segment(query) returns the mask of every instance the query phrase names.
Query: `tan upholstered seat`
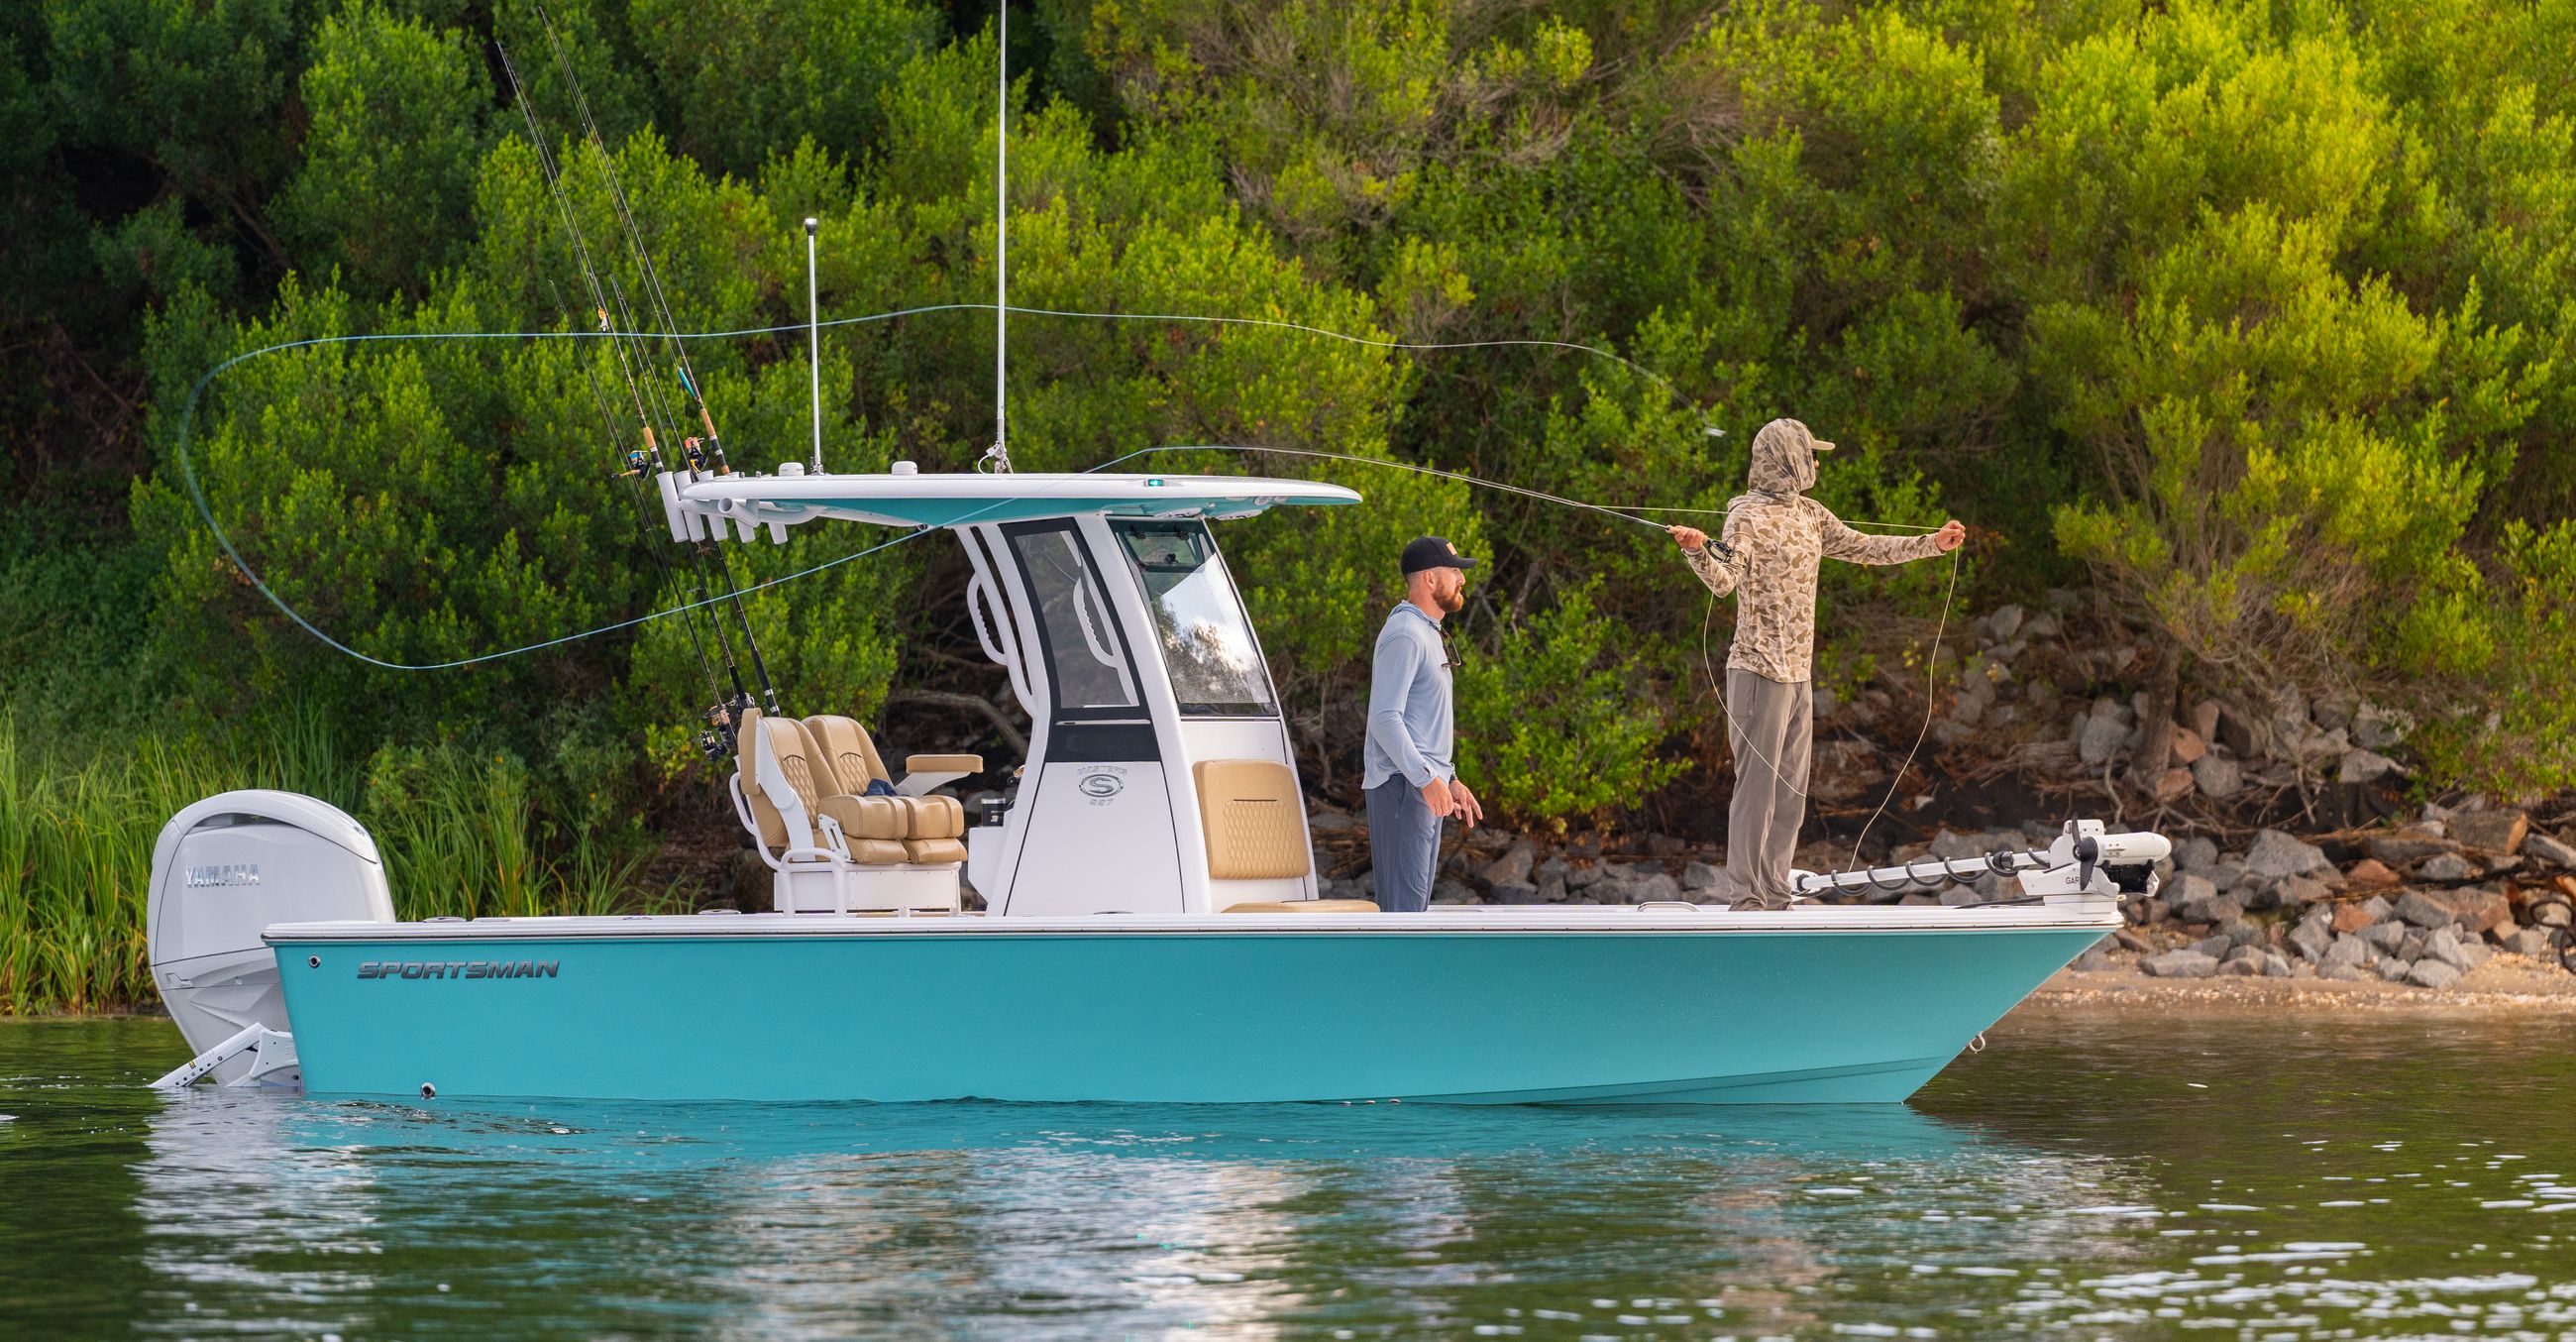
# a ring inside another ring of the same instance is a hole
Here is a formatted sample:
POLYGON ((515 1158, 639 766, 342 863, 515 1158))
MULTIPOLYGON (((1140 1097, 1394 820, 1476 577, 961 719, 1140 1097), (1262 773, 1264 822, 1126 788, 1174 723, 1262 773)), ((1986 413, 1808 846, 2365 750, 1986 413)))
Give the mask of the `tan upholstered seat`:
POLYGON ((1307 844, 1302 803, 1292 769, 1276 762, 1252 760, 1210 760, 1197 763, 1194 772, 1202 816, 1210 877, 1217 879, 1269 879, 1303 877, 1311 869, 1311 853, 1307 844))
POLYGON ((909 814, 891 804, 900 799, 859 797, 841 793, 837 779, 800 722, 747 709, 737 733, 741 790, 759 830, 758 839, 767 848, 781 851, 793 847, 830 848, 818 822, 808 834, 791 836, 784 817, 758 784, 755 750, 766 748, 811 818, 830 817, 841 827, 852 860, 867 865, 899 864, 909 859, 902 842, 909 814))
POLYGON ((1381 911, 1379 905, 1370 900, 1317 899, 1290 901, 1252 901, 1233 904, 1224 908, 1223 913, 1373 913, 1381 911))
MULTIPOLYGON (((871 779, 895 785, 867 730, 853 718, 839 715, 813 715, 802 723, 838 782, 840 791, 854 795, 864 794, 871 779)), ((941 845, 939 841, 959 839, 966 829, 962 803, 948 796, 914 796, 870 799, 897 803, 905 825, 901 832, 885 836, 902 842, 926 844, 910 860, 917 862, 964 861, 963 844, 941 845), (952 851, 956 856, 922 856, 917 854, 952 851)), ((980 757, 969 755, 914 756, 906 763, 915 772, 978 772, 983 767, 980 757)))

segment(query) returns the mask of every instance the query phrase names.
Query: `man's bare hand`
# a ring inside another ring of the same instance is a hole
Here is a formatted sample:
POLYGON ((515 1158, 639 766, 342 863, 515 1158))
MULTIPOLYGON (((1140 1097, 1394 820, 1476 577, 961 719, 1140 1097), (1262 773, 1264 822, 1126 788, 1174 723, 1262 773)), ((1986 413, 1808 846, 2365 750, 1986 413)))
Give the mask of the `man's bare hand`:
POLYGON ((1456 812, 1467 829, 1473 830, 1483 817, 1482 805, 1462 781, 1451 780, 1449 789, 1457 808, 1456 812))
POLYGON ((1691 553, 1699 553, 1704 547, 1707 540, 1707 534, 1700 529, 1684 525, 1675 525, 1667 529, 1683 551, 1691 553))
POLYGON ((1956 549, 1964 542, 1966 531, 1963 523, 1954 519, 1946 523, 1933 537, 1938 550, 1945 553, 1956 549))
POLYGON ((1455 812, 1456 804, 1452 796, 1449 784, 1443 780, 1435 778, 1420 788, 1420 793, 1435 817, 1446 818, 1455 812))

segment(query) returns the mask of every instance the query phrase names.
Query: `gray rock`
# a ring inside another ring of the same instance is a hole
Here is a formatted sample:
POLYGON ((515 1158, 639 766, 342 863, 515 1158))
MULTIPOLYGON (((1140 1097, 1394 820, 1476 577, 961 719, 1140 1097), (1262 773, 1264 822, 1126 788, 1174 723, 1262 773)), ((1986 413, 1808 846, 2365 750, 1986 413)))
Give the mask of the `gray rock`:
POLYGON ((2129 734, 2129 727, 2114 718, 2097 713, 2086 719, 2077 741, 2079 757, 2085 764, 2097 766, 2109 761, 2125 743, 2129 734))
POLYGON ((2221 976, 2242 977, 2259 977, 2263 973, 2261 957, 2254 956, 2222 962, 2217 973, 2221 976))
POLYGON ((2371 836, 2364 845, 2370 856, 2393 868, 2402 868, 2435 854, 2455 852, 2457 847, 2448 839, 2432 831, 2439 827, 2418 825, 2396 832, 2371 836))
POLYGON ((1537 887, 1537 902, 1554 904, 1567 902, 1570 893, 1565 883, 1563 872, 1559 871, 1542 877, 1537 887))
POLYGON ((2205 874, 2218 863, 2220 852, 2215 841, 2205 836, 2195 836, 2185 840, 2175 847, 2172 858, 2176 871, 2205 874))
POLYGON ((2412 725, 2412 717, 2401 710, 2388 708, 2365 701, 2355 713, 2352 728, 2355 741, 2364 748, 2376 751, 2391 748, 2404 740, 2412 725))
POLYGON ((2392 953, 2399 958, 2410 962, 2422 957, 2429 933, 2423 930, 2409 929, 2400 944, 2392 953))
POLYGON ((2261 965, 2264 976, 2284 978, 2293 977, 2293 966, 2287 958, 2277 952, 2266 951, 2262 954, 2261 965))
POLYGON ((2398 921, 2383 921, 2360 930, 2357 936, 2364 944, 2381 953, 2394 953, 2410 932, 2408 925, 2398 921))
POLYGON ((2330 899, 2331 890, 2325 883, 2310 877, 2290 877, 2272 885, 2273 907, 2299 909, 2330 899))
POLYGON ((2423 860, 2416 872, 2424 880, 2449 883, 2469 881, 2480 874, 2479 868, 2460 855, 2451 853, 2440 853, 2423 860))
POLYGON ((1569 865, 1564 874, 1564 882, 1570 891, 1582 891, 1603 879, 1606 868, 1602 863, 1587 865, 1569 865))
POLYGON ((2169 978, 2205 978, 2214 976, 2218 972, 2219 962, 2215 957, 2193 950, 2176 950, 2148 957, 2141 961, 2140 968, 2150 976, 2169 978))
POLYGON ((2026 614, 2019 605, 2008 604, 1998 608, 1986 618, 1985 626, 1992 641, 1999 643, 2010 641, 2023 626, 2026 614))
POLYGON ((1499 905, 1524 905, 1541 903, 1539 886, 1525 882, 1492 882, 1488 890, 1488 902, 1499 905))
POLYGON ((2484 965, 2494 957, 2497 951, 2480 940, 2469 938, 2461 942, 2461 953, 2466 962, 2464 968, 2469 971, 2474 971, 2484 965))
POLYGON ((2222 933, 2214 933, 2189 944, 2188 949, 2223 961, 2235 948, 2235 943, 2222 933))
POLYGON ((2338 781, 2344 784, 2364 784, 2375 781, 2399 769, 2395 761, 2367 749, 2355 749, 2345 754, 2338 767, 2338 781))
POLYGON ((2464 972, 2473 967, 2453 928, 2445 927, 2426 933, 2420 958, 2448 964, 2464 972))
POLYGON ((2339 981, 2360 981, 2367 977, 2365 971, 2359 966, 2348 964, 2325 964, 2317 967, 2316 976, 2321 979, 2339 981))
POLYGON ((2334 938, 2318 961, 2321 970, 2336 966, 2358 968, 2371 964, 2375 958, 2371 947, 2359 937, 2351 934, 2345 934, 2334 938))
POLYGON ((2375 972, 2384 980, 2392 982, 2403 982, 2413 966, 2408 962, 2393 955, 2382 955, 2375 964, 2375 972))
POLYGON ((1683 899, 1683 889, 1678 881, 1670 875, 1658 872, 1633 879, 1627 883, 1630 904, 1657 901, 1677 901, 1683 899))
POLYGON ((2396 902, 2392 910, 2394 917, 2404 923, 2427 929, 2450 926, 2456 922, 2456 912, 2449 906, 2417 891, 2406 891, 2396 902))
POLYGON ((1695 892, 1717 890, 1725 885, 1723 869, 1695 859, 1685 866, 1681 880, 1682 889, 1695 892))
POLYGON ((2254 946, 2264 948, 2269 948, 2269 935, 2265 926, 2251 922, 2239 920, 2222 924, 2214 934, 2227 938, 2231 946, 2254 946))
POLYGON ((2504 949, 2514 954, 2532 957, 2547 957, 2553 953, 2552 940, 2549 933, 2539 928, 2522 928, 2510 934, 2504 942, 2504 949))
POLYGON ((2444 962, 2429 958, 2416 962, 2406 975, 2404 980, 2425 988, 2438 990, 2447 988, 2457 983, 2463 974, 2463 970, 2444 962))
POLYGON ((2230 889, 2242 881, 2245 875, 2241 859, 2223 854, 2221 858, 2205 875, 2220 890, 2230 889))
POLYGON ((2308 962, 2321 962, 2334 941, 2329 918, 2317 915, 2312 915, 2299 923, 2289 935, 2288 944, 2308 962))
POLYGON ((2241 901, 2232 895, 2217 894, 2186 904, 2173 905, 2176 918, 2188 923, 2207 923, 2221 926, 2241 921, 2245 910, 2241 901))
POLYGON ((1309 830, 1321 832, 1342 831, 1354 829, 1358 823, 1354 817, 1335 808, 1318 806, 1311 812, 1309 819, 1309 830))
POLYGON ((1535 885, 1531 878, 1536 861, 1536 847, 1530 840, 1524 838, 1514 843, 1489 865, 1481 875, 1489 885, 1529 885, 1534 891, 1535 885))
POLYGON ((2247 871, 2268 881, 2331 869, 2331 864, 2321 850, 2278 830, 2265 830, 2260 832, 2245 861, 2247 871))
POLYGON ((2554 867, 2576 869, 2576 848, 2544 832, 2534 829, 2527 836, 2520 850, 2522 856, 2535 862, 2554 867))
POLYGON ((2241 789, 2243 778, 2241 766, 2231 757, 2212 750, 2190 765, 2195 788, 2203 795, 2216 800, 2225 800, 2241 789))
POLYGON ((2204 902, 2218 897, 2219 888, 2206 877, 2185 873, 2161 889, 2161 896, 2175 912, 2175 916, 2185 921, 2217 921, 2213 918, 2194 916, 2187 911, 2204 902))
POLYGON ((1445 878, 1436 882, 1430 896, 1430 902, 1437 904, 1473 904, 1479 902, 1476 893, 1464 883, 1453 878, 1445 878))

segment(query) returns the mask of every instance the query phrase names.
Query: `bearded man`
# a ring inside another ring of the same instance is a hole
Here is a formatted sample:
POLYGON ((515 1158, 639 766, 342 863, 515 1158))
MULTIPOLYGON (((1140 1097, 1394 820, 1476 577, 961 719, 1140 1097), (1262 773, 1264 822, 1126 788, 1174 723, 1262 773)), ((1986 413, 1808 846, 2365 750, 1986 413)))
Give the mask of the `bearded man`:
POLYGON ((1464 606, 1465 569, 1477 564, 1443 538, 1427 536, 1411 541, 1401 553, 1407 597, 1392 610, 1375 643, 1364 752, 1364 776, 1376 901, 1385 912, 1427 910, 1437 864, 1442 820, 1454 815, 1471 830, 1483 814, 1479 801, 1457 777, 1453 762, 1452 658, 1443 620, 1464 606))

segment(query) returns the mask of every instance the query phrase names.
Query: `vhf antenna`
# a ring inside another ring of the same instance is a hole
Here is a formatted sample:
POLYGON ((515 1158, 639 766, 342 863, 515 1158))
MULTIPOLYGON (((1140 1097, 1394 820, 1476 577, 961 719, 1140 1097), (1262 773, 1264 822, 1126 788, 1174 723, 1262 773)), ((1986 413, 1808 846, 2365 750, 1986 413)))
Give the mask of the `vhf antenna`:
POLYGON ((809 310, 809 346, 811 357, 812 412, 813 434, 811 472, 818 475, 823 473, 822 448, 822 424, 820 416, 819 333, 819 308, 816 261, 816 239, 819 222, 817 217, 806 217, 803 222, 808 244, 809 310))
POLYGON ((1010 473, 1013 469, 1007 447, 1006 416, 1007 330, 1009 308, 1007 298, 1007 120, 1009 88, 1007 52, 1008 0, 1000 0, 997 39, 996 273, 997 277, 995 404, 995 438, 983 461, 995 473, 1010 473))

